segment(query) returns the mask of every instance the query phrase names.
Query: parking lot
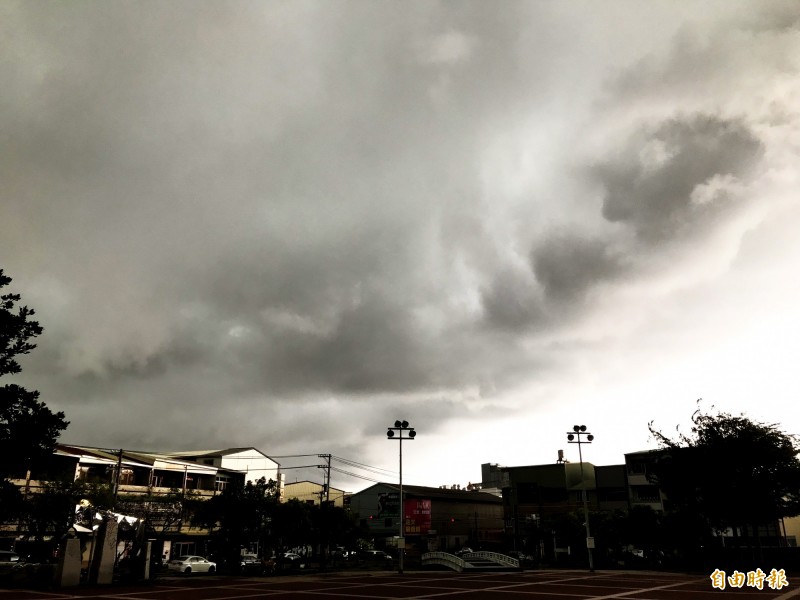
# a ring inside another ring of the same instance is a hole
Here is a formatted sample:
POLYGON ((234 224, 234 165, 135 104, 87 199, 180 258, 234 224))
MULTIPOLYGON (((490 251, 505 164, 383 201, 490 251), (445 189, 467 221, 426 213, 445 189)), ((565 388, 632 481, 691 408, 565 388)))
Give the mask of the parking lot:
POLYGON ((709 577, 659 573, 552 571, 532 571, 520 573, 466 573, 432 572, 352 574, 327 574, 292 577, 232 577, 220 576, 166 577, 149 586, 128 587, 80 588, 68 591, 0 590, 0 600, 55 600, 71 598, 89 598, 123 600, 232 600, 250 598, 267 598, 274 600, 289 598, 318 598, 408 599, 449 598, 460 600, 490 599, 515 600, 625 599, 636 600, 700 600, 723 597, 738 598, 745 600, 785 600, 800 596, 800 588, 789 576, 789 585, 777 590, 748 587, 721 590, 713 588, 709 577))

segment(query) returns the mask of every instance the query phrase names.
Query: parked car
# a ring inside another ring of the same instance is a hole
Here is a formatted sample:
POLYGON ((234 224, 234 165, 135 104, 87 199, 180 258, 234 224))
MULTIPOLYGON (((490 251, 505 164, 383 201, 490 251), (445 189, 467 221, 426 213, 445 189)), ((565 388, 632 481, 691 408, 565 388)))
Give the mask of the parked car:
POLYGON ((510 557, 517 559, 521 567, 524 567, 532 565, 534 561, 534 557, 526 554, 520 551, 513 550, 503 553, 510 557))
POLYGON ((172 560, 168 563, 168 570, 186 574, 197 573, 215 573, 217 567, 216 563, 209 561, 205 557, 197 556, 185 555, 172 560))
POLYGON ((25 566, 19 555, 12 551, 4 551, 0 551, 0 581, 4 581, 9 580, 13 572, 19 570, 19 568, 25 566))
POLYGON ((274 572, 276 566, 275 559, 272 557, 259 558, 256 554, 247 554, 242 555, 240 565, 242 573, 263 575, 274 572))
POLYGON ((364 561, 364 562, 372 564, 380 564, 389 566, 393 563, 393 558, 385 552, 380 550, 365 550, 361 555, 364 561))
POLYGON ((305 568, 305 559, 298 554, 291 552, 286 552, 282 554, 281 559, 284 568, 305 568))
POLYGON ((256 554, 245 554, 241 556, 240 566, 242 573, 252 573, 263 574, 263 567, 261 559, 256 554))

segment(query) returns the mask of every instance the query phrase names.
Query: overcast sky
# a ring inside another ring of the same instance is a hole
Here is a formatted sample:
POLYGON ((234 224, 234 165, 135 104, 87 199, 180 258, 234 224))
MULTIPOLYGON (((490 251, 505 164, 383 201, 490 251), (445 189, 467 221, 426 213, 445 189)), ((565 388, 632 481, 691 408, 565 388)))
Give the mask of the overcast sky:
MULTIPOLYGON (((385 427, 402 418, 418 429, 417 440, 404 446, 404 481, 431 486, 479 481, 481 462, 517 465, 555 462, 559 448, 578 460, 565 435, 573 424, 586 424, 596 438, 583 457, 594 464, 621 463, 624 453, 652 447, 647 422, 667 432, 687 429, 696 401, 800 433, 798 391, 800 224, 800 11, 796 2, 480 1, 43 2, 2 0, 0 9, 0 265, 46 329, 16 380, 41 392, 43 400, 71 420, 62 442, 150 450, 254 446, 271 455, 327 453, 397 471, 397 444, 386 440, 385 427)), ((333 486, 357 491, 370 483, 334 473, 333 486)))

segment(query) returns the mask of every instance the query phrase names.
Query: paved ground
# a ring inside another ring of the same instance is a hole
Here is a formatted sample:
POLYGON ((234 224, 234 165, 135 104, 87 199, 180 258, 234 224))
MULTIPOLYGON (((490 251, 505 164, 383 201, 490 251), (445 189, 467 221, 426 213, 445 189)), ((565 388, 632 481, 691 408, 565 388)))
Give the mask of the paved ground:
POLYGON ((349 574, 332 574, 315 576, 259 578, 212 576, 172 577, 160 579, 155 585, 134 587, 80 588, 68 591, 0 590, 0 600, 61 600, 71 598, 92 598, 106 600, 231 600, 258 598, 277 600, 290 598, 323 599, 421 599, 462 600, 490 599, 509 600, 703 600, 722 597, 746 600, 786 600, 800 597, 800 580, 794 581, 789 576, 789 585, 780 590, 773 590, 764 585, 764 590, 748 587, 720 590, 712 588, 710 577, 657 573, 638 573, 567 571, 530 571, 522 573, 483 573, 411 572, 400 576, 395 573, 349 574))

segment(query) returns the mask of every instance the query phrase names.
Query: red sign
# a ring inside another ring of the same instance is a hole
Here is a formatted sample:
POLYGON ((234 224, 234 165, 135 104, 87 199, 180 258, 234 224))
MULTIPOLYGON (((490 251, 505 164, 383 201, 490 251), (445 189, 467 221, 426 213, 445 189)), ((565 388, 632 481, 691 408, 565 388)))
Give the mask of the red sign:
POLYGON ((405 535, 426 535, 431 527, 431 500, 406 499, 404 503, 405 531, 405 535))

